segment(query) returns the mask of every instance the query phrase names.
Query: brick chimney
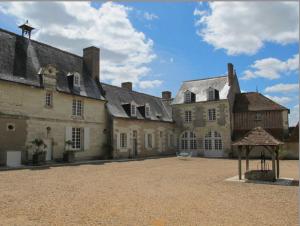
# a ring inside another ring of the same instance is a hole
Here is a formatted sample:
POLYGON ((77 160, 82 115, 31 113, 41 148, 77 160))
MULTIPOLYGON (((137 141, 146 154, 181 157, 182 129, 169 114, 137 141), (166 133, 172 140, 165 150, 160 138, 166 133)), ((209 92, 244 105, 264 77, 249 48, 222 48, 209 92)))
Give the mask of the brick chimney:
POLYGON ((228 82, 230 87, 233 83, 234 81, 234 76, 235 72, 234 71, 234 67, 232 63, 228 63, 228 82))
POLYGON ((167 100, 171 99, 172 93, 169 91, 163 91, 162 94, 162 98, 163 100, 167 100))
POLYGON ((87 71, 91 77, 97 81, 100 81, 99 75, 100 59, 100 49, 96 47, 92 46, 83 49, 83 61, 84 67, 87 71))
POLYGON ((129 90, 132 91, 132 82, 123 82, 121 85, 121 87, 129 90))

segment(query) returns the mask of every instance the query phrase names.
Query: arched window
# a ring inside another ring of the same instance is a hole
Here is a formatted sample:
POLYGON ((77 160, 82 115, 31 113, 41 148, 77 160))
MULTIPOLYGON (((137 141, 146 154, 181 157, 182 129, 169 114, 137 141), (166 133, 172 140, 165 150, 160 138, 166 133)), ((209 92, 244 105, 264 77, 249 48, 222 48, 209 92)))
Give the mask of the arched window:
POLYGON ((186 150, 190 150, 188 149, 192 150, 197 149, 196 140, 196 136, 193 132, 189 131, 184 132, 181 136, 181 149, 186 150))
POLYGON ((209 131, 205 136, 205 143, 204 141, 205 150, 215 150, 219 151, 223 149, 222 139, 220 133, 219 133, 216 131, 209 131))

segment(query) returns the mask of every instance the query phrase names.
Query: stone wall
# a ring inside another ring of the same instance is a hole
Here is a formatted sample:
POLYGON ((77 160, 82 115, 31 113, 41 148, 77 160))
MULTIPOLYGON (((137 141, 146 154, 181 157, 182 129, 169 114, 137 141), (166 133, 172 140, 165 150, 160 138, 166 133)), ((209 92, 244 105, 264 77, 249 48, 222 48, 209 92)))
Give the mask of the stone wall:
POLYGON ((141 157, 172 154, 175 154, 176 150, 175 123, 173 123, 150 121, 151 120, 137 120, 131 119, 113 118, 113 129, 112 133, 113 139, 113 158, 129 158, 134 156, 133 149, 133 131, 136 131, 137 135, 137 157, 141 157), (149 133, 153 135, 153 148, 147 148, 145 144, 145 134, 149 133), (127 148, 121 148, 119 143, 120 141, 120 133, 127 133, 127 148), (173 143, 169 141, 171 133, 173 136, 173 143))
MULTIPOLYGON (((180 138, 182 134, 186 131, 191 131, 195 133, 197 141, 197 155, 204 155, 208 156, 211 154, 204 149, 204 138, 206 134, 210 131, 216 131, 220 133, 222 138, 223 146, 223 152, 218 154, 226 157, 226 153, 231 149, 231 134, 230 115, 229 104, 227 100, 220 100, 218 101, 209 101, 194 103, 188 103, 184 104, 172 105, 174 120, 176 124, 176 136, 179 140, 179 146, 180 144, 180 138), (208 121, 208 109, 212 109, 212 108, 216 109, 216 120, 212 121, 208 121), (185 111, 192 111, 192 122, 184 122, 185 111)), ((215 154, 211 151, 212 156, 215 154)))
POLYGON ((36 138, 47 139, 52 145, 52 155, 53 159, 62 158, 62 154, 65 148, 66 132, 66 127, 72 127, 89 128, 88 148, 75 154, 78 159, 93 158, 99 158, 103 155, 102 146, 107 140, 106 135, 104 132, 107 123, 105 111, 105 103, 104 101, 65 94, 52 89, 53 95, 53 107, 49 108, 45 106, 45 96, 46 90, 25 85, 1 81, 0 84, 0 120, 1 124, 0 129, 0 139, 1 145, 0 152, 7 150, 25 150, 27 145, 36 138), (84 113, 82 118, 77 118, 72 116, 72 102, 73 98, 79 99, 83 101, 84 109, 84 113), (16 125, 15 132, 10 134, 6 133, 6 123, 12 123, 16 125))

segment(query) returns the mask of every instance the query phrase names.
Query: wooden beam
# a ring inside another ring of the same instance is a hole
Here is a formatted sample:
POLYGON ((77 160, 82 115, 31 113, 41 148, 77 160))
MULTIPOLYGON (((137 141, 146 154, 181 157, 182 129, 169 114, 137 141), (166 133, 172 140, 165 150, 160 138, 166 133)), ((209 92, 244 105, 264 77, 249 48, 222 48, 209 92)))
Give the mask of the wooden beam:
POLYGON ((249 146, 246 146, 246 171, 249 171, 249 156, 250 150, 249 146))
POLYGON ((277 178, 279 178, 280 171, 279 164, 279 149, 277 146, 276 155, 276 161, 277 165, 276 163, 277 167, 276 165, 277 171, 277 178))
POLYGON ((272 159, 272 166, 273 180, 274 182, 276 179, 276 175, 275 170, 276 172, 275 165, 275 153, 273 152, 271 153, 272 159))
POLYGON ((238 165, 239 179, 240 181, 242 179, 242 175, 241 164, 241 158, 242 150, 242 146, 239 146, 238 149, 238 165))

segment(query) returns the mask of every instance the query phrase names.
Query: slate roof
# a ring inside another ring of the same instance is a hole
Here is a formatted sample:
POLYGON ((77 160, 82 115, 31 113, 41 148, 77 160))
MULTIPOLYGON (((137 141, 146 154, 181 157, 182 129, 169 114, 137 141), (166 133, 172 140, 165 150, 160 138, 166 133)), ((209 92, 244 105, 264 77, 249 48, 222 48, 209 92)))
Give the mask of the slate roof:
POLYGON ((225 75, 224 76, 214 77, 204 79, 185 81, 182 84, 177 94, 172 103, 173 104, 180 104, 184 103, 184 92, 188 90, 196 94, 196 102, 205 101, 207 100, 207 89, 211 87, 218 90, 220 99, 227 99, 227 96, 230 88, 228 84, 228 77, 229 76, 225 75))
POLYGON ((240 146, 244 145, 253 146, 276 146, 282 144, 284 144, 275 138, 261 127, 256 127, 251 130, 241 138, 233 143, 232 145, 235 146, 240 146))
POLYGON ((134 91, 131 91, 127 89, 103 83, 101 85, 105 92, 105 97, 107 101, 107 107, 109 112, 113 117, 126 118, 132 118, 126 111, 123 104, 129 104, 133 101, 138 106, 145 106, 146 103, 148 103, 150 107, 150 118, 145 118, 140 110, 137 109, 137 115, 135 118, 143 120, 144 119, 148 120, 168 122, 172 122, 172 111, 170 105, 163 101, 161 98, 134 91))
POLYGON ((28 39, 16 34, 0 29, 0 79, 13 82, 39 87, 42 87, 39 79, 38 72, 42 66, 44 67, 50 64, 56 67, 58 71, 57 78, 57 90, 63 92, 91 98, 104 100, 104 98, 101 94, 101 86, 99 89, 99 84, 89 76, 83 66, 83 59, 82 57, 36 41, 28 39), (81 76, 80 83, 80 89, 71 89, 68 83, 67 76, 68 72, 78 72, 81 76))
POLYGON ((261 94, 256 92, 250 92, 246 93, 242 93, 236 94, 235 99, 234 108, 234 112, 238 112, 257 111, 264 111, 269 110, 267 111, 274 110, 288 110, 288 109, 281 105, 275 102, 261 94))

